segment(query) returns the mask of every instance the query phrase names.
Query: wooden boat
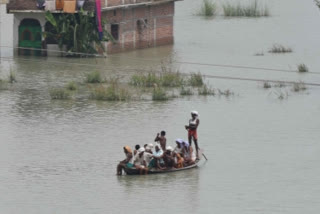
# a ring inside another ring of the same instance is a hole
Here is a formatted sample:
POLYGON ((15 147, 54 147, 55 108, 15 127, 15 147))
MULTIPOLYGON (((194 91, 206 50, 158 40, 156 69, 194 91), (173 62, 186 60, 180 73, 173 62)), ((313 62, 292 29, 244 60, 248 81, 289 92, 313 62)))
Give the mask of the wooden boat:
MULTIPOLYGON (((198 160, 194 163, 196 164, 191 165, 181 168, 173 168, 161 170, 159 169, 155 169, 153 168, 149 170, 147 174, 151 174, 166 173, 181 171, 191 169, 197 167, 200 160, 198 160)), ((124 170, 125 171, 127 175, 139 175, 140 173, 140 171, 139 170, 135 168, 131 168, 125 167, 124 170)))

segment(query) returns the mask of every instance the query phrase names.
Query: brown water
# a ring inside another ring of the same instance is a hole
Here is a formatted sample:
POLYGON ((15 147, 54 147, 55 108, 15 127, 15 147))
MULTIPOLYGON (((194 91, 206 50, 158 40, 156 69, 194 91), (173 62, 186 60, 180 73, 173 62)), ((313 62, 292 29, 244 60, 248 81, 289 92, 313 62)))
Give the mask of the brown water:
POLYGON ((72 80, 81 82, 91 70, 103 71, 105 75, 116 75, 125 78, 139 70, 158 68, 162 59, 170 59, 175 61, 224 64, 274 68, 295 70, 298 63, 305 63, 311 71, 319 74, 254 70, 180 64, 175 65, 183 72, 200 72, 204 74, 238 77, 259 78, 320 83, 320 62, 317 58, 320 54, 320 12, 311 0, 295 0, 267 1, 272 17, 255 19, 241 18, 224 19, 221 15, 214 19, 204 19, 192 15, 201 1, 186 0, 176 3, 175 34, 175 45, 114 55, 106 59, 16 58, 12 61, 2 60, 0 74, 3 79, 7 77, 10 66, 16 73, 18 82, 6 90, 0 91, 0 213, 46 214, 57 213, 163 213, 279 213, 284 214, 319 213, 320 207, 319 131, 320 123, 320 87, 309 87, 305 92, 294 93, 290 86, 280 89, 263 90, 262 83, 219 79, 206 79, 214 88, 230 89, 236 94, 227 98, 223 96, 205 97, 194 96, 177 98, 166 102, 139 101, 123 102, 100 102, 89 100, 84 96, 70 101, 52 101, 48 92, 50 88, 60 86, 72 80), (199 142, 209 160, 201 164, 199 168, 177 173, 136 177, 125 176, 115 177, 116 162, 123 159, 122 146, 148 143, 152 142, 156 133, 163 129, 167 131, 168 141, 172 146, 175 138, 185 138, 186 132, 183 127, 189 119, 189 112, 194 109, 200 112, 199 142), (267 53, 275 42, 293 48, 293 53, 278 55, 267 53), (287 99, 280 100, 277 96, 280 91, 290 94, 287 99), (253 56, 262 50, 265 56, 253 56), (77 65, 69 63, 88 64, 92 66, 77 65))

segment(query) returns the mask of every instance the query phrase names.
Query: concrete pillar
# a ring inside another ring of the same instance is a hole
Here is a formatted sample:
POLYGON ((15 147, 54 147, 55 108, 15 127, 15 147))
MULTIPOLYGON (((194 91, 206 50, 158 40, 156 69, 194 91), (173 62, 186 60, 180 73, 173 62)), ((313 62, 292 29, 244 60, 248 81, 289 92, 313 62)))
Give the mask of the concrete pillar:
POLYGON ((11 14, 7 14, 7 11, 6 4, 0 4, 0 57, 12 57, 14 53, 13 44, 13 15, 11 14))

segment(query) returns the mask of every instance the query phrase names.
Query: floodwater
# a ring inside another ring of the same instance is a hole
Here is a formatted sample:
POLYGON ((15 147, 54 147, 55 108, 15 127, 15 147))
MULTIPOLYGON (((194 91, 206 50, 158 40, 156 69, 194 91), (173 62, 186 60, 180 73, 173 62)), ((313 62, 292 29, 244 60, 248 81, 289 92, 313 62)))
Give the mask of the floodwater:
POLYGON ((318 214, 320 210, 320 143, 320 87, 310 85, 304 92, 293 92, 292 87, 263 89, 261 82, 256 82, 207 78, 208 83, 215 88, 232 90, 236 95, 202 97, 196 96, 176 98, 165 102, 142 101, 120 102, 97 102, 83 97, 67 101, 54 101, 50 99, 49 88, 61 86, 72 80, 82 81, 91 70, 103 71, 105 75, 116 75, 125 78, 137 71, 159 67, 162 60, 260 67, 289 70, 295 70, 298 63, 306 63, 311 73, 305 73, 243 69, 185 64, 174 64, 183 73, 198 72, 209 75, 320 83, 320 41, 320 11, 311 0, 266 0, 272 16, 265 18, 226 18, 219 16, 213 19, 205 19, 193 15, 201 1, 187 0, 176 3, 175 32, 175 45, 113 55, 106 59, 16 58, 12 60, 2 59, 0 74, 2 79, 7 77, 11 69, 15 71, 18 82, 6 90, 0 90, 0 213, 11 214, 120 213, 224 213, 250 214, 257 213, 318 214), (186 138, 186 132, 183 127, 189 119, 190 111, 195 109, 200 112, 199 142, 209 160, 201 163, 199 168, 177 173, 145 176, 114 176, 117 162, 123 159, 122 146, 151 143, 158 131, 166 130, 169 144, 173 146, 175 138, 186 138), (291 47, 294 52, 285 54, 272 54, 267 51, 276 43, 291 47), (289 94, 283 99, 278 98, 279 93, 289 94), (254 56, 262 51, 265 56, 254 56))

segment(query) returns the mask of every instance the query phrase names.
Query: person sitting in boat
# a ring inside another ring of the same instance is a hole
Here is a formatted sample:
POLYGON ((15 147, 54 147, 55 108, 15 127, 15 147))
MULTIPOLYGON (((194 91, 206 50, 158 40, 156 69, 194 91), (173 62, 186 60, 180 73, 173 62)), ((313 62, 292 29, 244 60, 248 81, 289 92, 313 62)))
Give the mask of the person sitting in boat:
POLYGON ((138 144, 136 145, 135 146, 134 154, 135 156, 140 148, 140 145, 138 144))
POLYGON ((187 131, 188 129, 188 137, 189 145, 192 146, 192 138, 195 144, 196 152, 196 156, 197 160, 199 158, 198 153, 199 148, 198 146, 198 142, 197 129, 199 125, 200 121, 198 117, 198 115, 199 115, 197 111, 192 111, 191 113, 191 117, 192 117, 189 121, 189 125, 186 125, 185 127, 187 131))
POLYGON ((175 162, 174 163, 174 167, 177 168, 183 168, 184 166, 184 158, 179 154, 181 153, 174 153, 173 157, 174 157, 175 162))
POLYGON ((178 154, 183 155, 184 151, 183 152, 183 147, 182 143, 185 142, 181 139, 176 139, 175 143, 176 141, 176 146, 174 150, 175 153, 180 153, 178 154))
POLYGON ((145 150, 144 148, 139 148, 139 151, 138 149, 137 153, 134 158, 134 167, 140 171, 140 174, 147 174, 148 170, 147 166, 148 166, 146 161, 145 150))
POLYGON ((153 153, 153 158, 150 163, 150 168, 153 168, 164 169, 163 166, 164 168, 163 152, 160 147, 161 146, 157 144, 155 147, 155 151, 153 153))
POLYGON ((153 154, 152 148, 153 150, 153 145, 154 144, 150 143, 148 144, 147 145, 145 151, 151 154, 153 154))
POLYGON ((173 167, 174 167, 174 161, 173 152, 173 148, 170 146, 168 146, 166 151, 163 156, 164 164, 165 164, 165 168, 169 168, 169 169, 173 167))
POLYGON ((191 145, 190 147, 188 144, 185 144, 184 149, 184 161, 186 166, 193 165, 195 163, 196 159, 196 155, 191 145))
POLYGON ((128 167, 130 168, 134 166, 133 163, 133 154, 131 148, 128 146, 124 146, 126 147, 123 147, 125 155, 126 155, 126 159, 125 159, 118 164, 117 169, 117 175, 122 175, 122 170, 124 167, 128 167))
POLYGON ((166 151, 166 136, 165 138, 166 132, 164 131, 159 132, 161 133, 157 133, 157 135, 154 141, 159 143, 161 147, 162 151, 166 151))

